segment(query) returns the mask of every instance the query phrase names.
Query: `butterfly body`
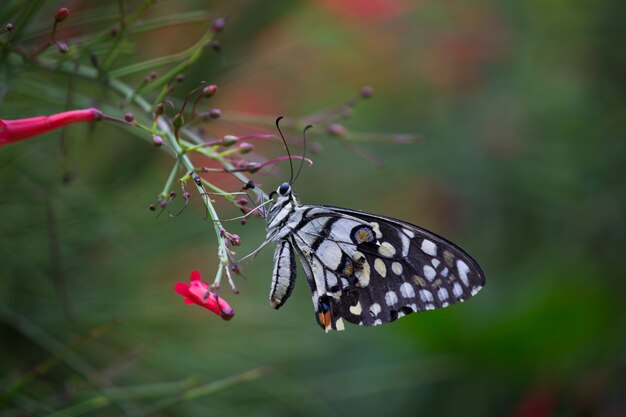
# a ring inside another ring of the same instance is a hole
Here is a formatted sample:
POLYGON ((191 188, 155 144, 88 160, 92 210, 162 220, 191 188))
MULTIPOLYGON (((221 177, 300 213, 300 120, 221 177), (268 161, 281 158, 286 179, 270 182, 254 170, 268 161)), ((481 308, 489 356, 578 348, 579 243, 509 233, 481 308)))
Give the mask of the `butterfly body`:
POLYGON ((466 253, 454 244, 435 234, 400 220, 359 211, 329 206, 301 204, 293 192, 289 183, 284 183, 276 190, 277 198, 267 214, 267 239, 276 243, 270 299, 271 306, 278 309, 285 303, 294 287, 296 276, 295 257, 300 260, 311 291, 317 322, 325 331, 345 329, 345 321, 358 325, 373 326, 393 321, 410 313, 445 307, 473 296, 485 285, 484 275, 476 262, 466 253))

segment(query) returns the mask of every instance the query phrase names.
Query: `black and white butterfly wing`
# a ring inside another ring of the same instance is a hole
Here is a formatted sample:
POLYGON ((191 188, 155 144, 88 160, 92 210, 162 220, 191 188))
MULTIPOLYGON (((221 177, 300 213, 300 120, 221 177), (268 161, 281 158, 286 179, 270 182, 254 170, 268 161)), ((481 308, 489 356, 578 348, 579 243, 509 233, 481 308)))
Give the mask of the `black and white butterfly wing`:
POLYGON ((300 223, 291 236, 292 243, 301 260, 312 291, 317 322, 326 330, 343 330, 343 320, 359 325, 370 326, 390 322, 413 312, 446 307, 475 295, 485 284, 484 274, 474 259, 456 245, 433 233, 414 225, 396 219, 348 209, 326 206, 310 206, 305 209, 300 223))

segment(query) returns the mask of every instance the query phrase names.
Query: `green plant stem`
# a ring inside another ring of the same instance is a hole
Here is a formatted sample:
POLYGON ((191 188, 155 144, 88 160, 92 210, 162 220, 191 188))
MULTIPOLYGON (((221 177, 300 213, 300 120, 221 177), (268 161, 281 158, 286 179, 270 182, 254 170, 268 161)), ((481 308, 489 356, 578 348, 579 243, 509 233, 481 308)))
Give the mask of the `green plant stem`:
POLYGON ((171 172, 168 178, 160 195, 163 200, 167 198, 172 187, 172 185, 177 175, 178 171, 180 167, 180 161, 177 159, 171 172))

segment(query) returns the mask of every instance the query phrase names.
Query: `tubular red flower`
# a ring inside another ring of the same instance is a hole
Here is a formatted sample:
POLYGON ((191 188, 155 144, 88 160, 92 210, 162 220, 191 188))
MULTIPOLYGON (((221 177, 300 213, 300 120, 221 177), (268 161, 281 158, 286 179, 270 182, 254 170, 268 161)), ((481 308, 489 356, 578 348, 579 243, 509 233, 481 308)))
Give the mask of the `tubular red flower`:
POLYGON ((73 123, 96 121, 102 119, 102 113, 97 108, 89 108, 87 109, 69 111, 48 116, 40 116, 26 119, 8 120, 0 120, 0 147, 9 143, 17 142, 73 123))
POLYGON ((234 311, 230 305, 225 300, 209 290, 209 285, 201 280, 201 276, 199 271, 193 270, 190 276, 190 284, 183 282, 179 282, 174 285, 174 290, 179 294, 185 297, 184 302, 187 304, 196 304, 209 310, 218 315, 225 320, 230 320, 234 315, 234 311))

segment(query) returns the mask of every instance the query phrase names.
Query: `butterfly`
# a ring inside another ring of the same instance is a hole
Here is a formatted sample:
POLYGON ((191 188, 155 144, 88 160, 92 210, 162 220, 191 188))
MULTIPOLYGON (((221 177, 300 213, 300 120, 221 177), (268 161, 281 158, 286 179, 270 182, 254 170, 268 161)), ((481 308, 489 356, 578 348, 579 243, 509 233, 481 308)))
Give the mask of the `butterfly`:
POLYGON ((293 174, 292 180, 281 184, 269 197, 277 196, 266 215, 267 242, 275 242, 274 265, 269 298, 271 306, 276 309, 282 307, 292 293, 296 278, 296 256, 300 261, 310 288, 317 322, 325 331, 344 330, 345 322, 365 326, 375 326, 394 321, 411 313, 446 307, 474 296, 485 284, 485 276, 477 262, 458 246, 442 237, 417 226, 397 219, 356 210, 330 206, 301 204, 292 188, 293 174))

